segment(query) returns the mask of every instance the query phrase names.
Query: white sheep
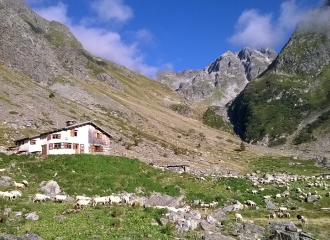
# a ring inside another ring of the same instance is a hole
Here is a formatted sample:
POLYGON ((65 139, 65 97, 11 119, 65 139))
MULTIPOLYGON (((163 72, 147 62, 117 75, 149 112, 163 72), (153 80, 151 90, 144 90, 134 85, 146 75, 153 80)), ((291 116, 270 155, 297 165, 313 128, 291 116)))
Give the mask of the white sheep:
POLYGON ((307 227, 308 225, 308 221, 303 215, 301 219, 300 219, 303 225, 307 227))
POLYGON ((252 194, 257 194, 258 192, 258 190, 252 190, 252 192, 251 190, 252 194))
POLYGON ((236 223, 238 220, 242 222, 244 222, 242 215, 238 213, 235 213, 235 219, 236 223))
POLYGON ((12 201, 15 197, 15 195, 11 193, 7 192, 4 192, 4 196, 2 197, 7 198, 8 198, 8 200, 12 201))
POLYGON ((93 206, 95 206, 99 203, 102 203, 104 205, 109 202, 109 197, 107 196, 105 197, 97 197, 93 198, 93 206))
POLYGON ((256 208, 256 203, 251 200, 247 200, 246 203, 248 205, 252 208, 250 209, 255 208, 256 208))
POLYGON ((82 196, 78 196, 80 195, 76 196, 76 202, 80 200, 87 200, 91 201, 91 198, 90 197, 82 196))
POLYGON ((109 198, 109 203, 111 204, 116 203, 117 204, 121 203, 121 201, 120 197, 114 195, 110 195, 109 198))
POLYGON ((275 197, 275 199, 281 198, 281 194, 276 194, 275 197))
POLYGON ((39 202, 46 201, 48 198, 49 200, 52 199, 48 196, 43 194, 36 193, 38 194, 35 194, 35 196, 33 200, 33 202, 39 202))
POLYGON ((277 217, 281 218, 285 216, 284 215, 282 212, 278 212, 277 215, 277 217))
POLYGON ((3 173, 7 170, 4 168, 2 169, 0 169, 0 173, 3 173))
POLYGON ((264 200, 270 199, 271 197, 271 195, 265 195, 267 196, 263 196, 264 200))
POLYGON ((123 203, 130 204, 130 195, 126 194, 125 194, 121 196, 121 202, 123 203))
POLYGON ((90 202, 90 200, 85 199, 81 199, 77 201, 75 205, 75 209, 83 209, 83 207, 87 206, 90 202))
POLYGON ((284 215, 283 216, 286 218, 290 218, 290 213, 286 212, 282 214, 284 215))
POLYGON ((29 184, 27 180, 23 180, 22 183, 26 186, 24 187, 28 187, 29 184))
POLYGON ((19 188, 24 189, 25 187, 26 186, 22 183, 18 183, 14 181, 13 182, 14 186, 17 188, 19 188))
POLYGON ((3 197, 4 199, 5 192, 1 191, 0 192, 0 197, 3 197))
POLYGON ((14 191, 9 192, 14 195, 15 198, 20 197, 22 196, 21 192, 16 190, 12 190, 14 191))
POLYGON ((54 198, 54 202, 65 202, 67 198, 67 196, 65 195, 56 195, 54 198))
POLYGON ((288 211, 287 210, 287 208, 285 207, 279 207, 279 211, 282 212, 288 211))

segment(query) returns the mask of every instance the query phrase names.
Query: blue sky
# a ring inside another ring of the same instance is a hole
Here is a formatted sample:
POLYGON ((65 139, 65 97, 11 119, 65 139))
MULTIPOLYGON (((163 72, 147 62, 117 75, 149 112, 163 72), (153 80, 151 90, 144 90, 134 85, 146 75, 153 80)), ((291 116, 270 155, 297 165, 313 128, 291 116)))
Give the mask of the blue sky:
POLYGON ((166 70, 181 71, 185 69, 202 69, 228 50, 234 52, 246 47, 258 48, 263 47, 270 47, 279 52, 289 39, 297 24, 304 16, 309 9, 321 6, 324 0, 192 0, 60 0, 23 0, 40 15, 49 20, 56 20, 68 26, 73 33, 86 49, 96 55, 113 61, 153 78, 159 70, 166 70))

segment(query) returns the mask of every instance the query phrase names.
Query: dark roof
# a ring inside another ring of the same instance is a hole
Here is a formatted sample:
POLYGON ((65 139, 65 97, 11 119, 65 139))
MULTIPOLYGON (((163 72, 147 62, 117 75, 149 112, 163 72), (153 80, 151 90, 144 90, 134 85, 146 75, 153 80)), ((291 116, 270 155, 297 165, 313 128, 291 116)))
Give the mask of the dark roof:
POLYGON ((76 124, 61 128, 50 131, 29 137, 27 137, 15 140, 15 143, 19 141, 32 139, 40 137, 43 135, 53 134, 54 133, 65 130, 68 130, 79 127, 86 125, 91 125, 93 126, 104 134, 108 136, 110 138, 112 138, 112 135, 94 123, 95 122, 87 121, 89 122, 85 122, 77 124, 76 124))

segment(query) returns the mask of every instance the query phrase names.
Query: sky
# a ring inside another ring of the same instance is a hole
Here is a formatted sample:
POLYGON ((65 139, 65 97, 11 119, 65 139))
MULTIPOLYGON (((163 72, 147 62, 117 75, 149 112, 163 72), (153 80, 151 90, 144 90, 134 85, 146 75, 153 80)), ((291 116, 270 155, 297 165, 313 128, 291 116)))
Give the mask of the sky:
POLYGON ((294 31, 298 23, 307 13, 310 9, 322 6, 324 0, 185 0, 32 0, 24 0, 33 10, 46 19, 58 21, 66 25, 86 49, 97 56, 105 58, 150 77, 154 78, 159 70, 183 71, 185 69, 203 69, 214 60, 227 51, 236 52, 247 46, 256 49, 268 47, 275 49, 279 53, 294 31))

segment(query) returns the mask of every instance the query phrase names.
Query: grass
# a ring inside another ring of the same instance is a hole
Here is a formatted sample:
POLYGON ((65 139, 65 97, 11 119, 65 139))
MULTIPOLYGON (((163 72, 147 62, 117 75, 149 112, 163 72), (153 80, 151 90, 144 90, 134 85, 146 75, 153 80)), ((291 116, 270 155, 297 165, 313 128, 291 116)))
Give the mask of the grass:
MULTIPOLYGON (((258 224, 266 226, 269 220, 263 217, 271 212, 266 210, 263 196, 281 193, 287 190, 271 184, 264 186, 265 190, 254 195, 250 191, 255 188, 249 180, 238 178, 217 178, 213 179, 206 177, 206 181, 197 180, 195 176, 186 173, 178 174, 157 169, 136 159, 98 155, 67 155, 49 156, 45 158, 38 156, 24 156, 0 154, 0 168, 7 168, 14 165, 10 170, 10 175, 17 183, 26 178, 31 185, 23 191, 23 197, 12 202, 0 198, 0 213, 6 208, 12 208, 12 211, 22 211, 23 215, 30 212, 36 211, 40 218, 37 222, 16 217, 11 213, 0 227, 0 231, 20 235, 30 231, 34 232, 46 239, 53 239, 60 237, 71 239, 86 239, 96 234, 105 239, 117 239, 127 237, 134 239, 144 239, 148 236, 152 239, 172 239, 178 235, 171 224, 164 226, 156 224, 166 211, 158 209, 122 206, 106 206, 88 207, 82 211, 75 213, 67 214, 65 220, 57 220, 64 210, 73 207, 74 203, 56 204, 52 202, 40 203, 33 203, 32 199, 41 182, 53 179, 57 181, 63 192, 72 196, 84 194, 88 196, 108 195, 125 191, 130 192, 136 192, 136 188, 143 189, 142 195, 148 196, 154 191, 173 196, 185 195, 184 199, 188 204, 193 200, 200 199, 206 203, 217 201, 219 207, 230 203, 234 200, 238 200, 242 203, 249 199, 255 201, 260 208, 258 211, 249 209, 243 210, 242 214, 245 218, 253 220, 258 224), (230 190, 226 190, 229 185, 230 190)), ((317 190, 323 198, 314 204, 300 201, 298 195, 295 191, 297 187, 306 188, 306 182, 293 182, 290 187, 290 201, 286 198, 272 199, 275 203, 290 207, 295 206, 298 210, 292 210, 290 215, 302 214, 310 220, 310 231, 322 239, 329 234, 326 220, 323 224, 316 219, 326 219, 328 215, 319 208, 330 206, 330 198, 325 196, 326 190, 313 187, 306 191, 312 191, 317 190)), ((305 175, 316 175, 328 172, 316 166, 313 161, 299 160, 293 160, 289 158, 268 158, 253 159, 249 164, 250 170, 273 173, 286 171, 292 174, 305 175)), ((195 233, 189 233, 184 239, 196 239, 195 233)), ((229 213, 228 227, 234 220, 233 214, 229 213)), ((12 186, 7 187, 0 187, 0 191, 13 190, 12 186)))

